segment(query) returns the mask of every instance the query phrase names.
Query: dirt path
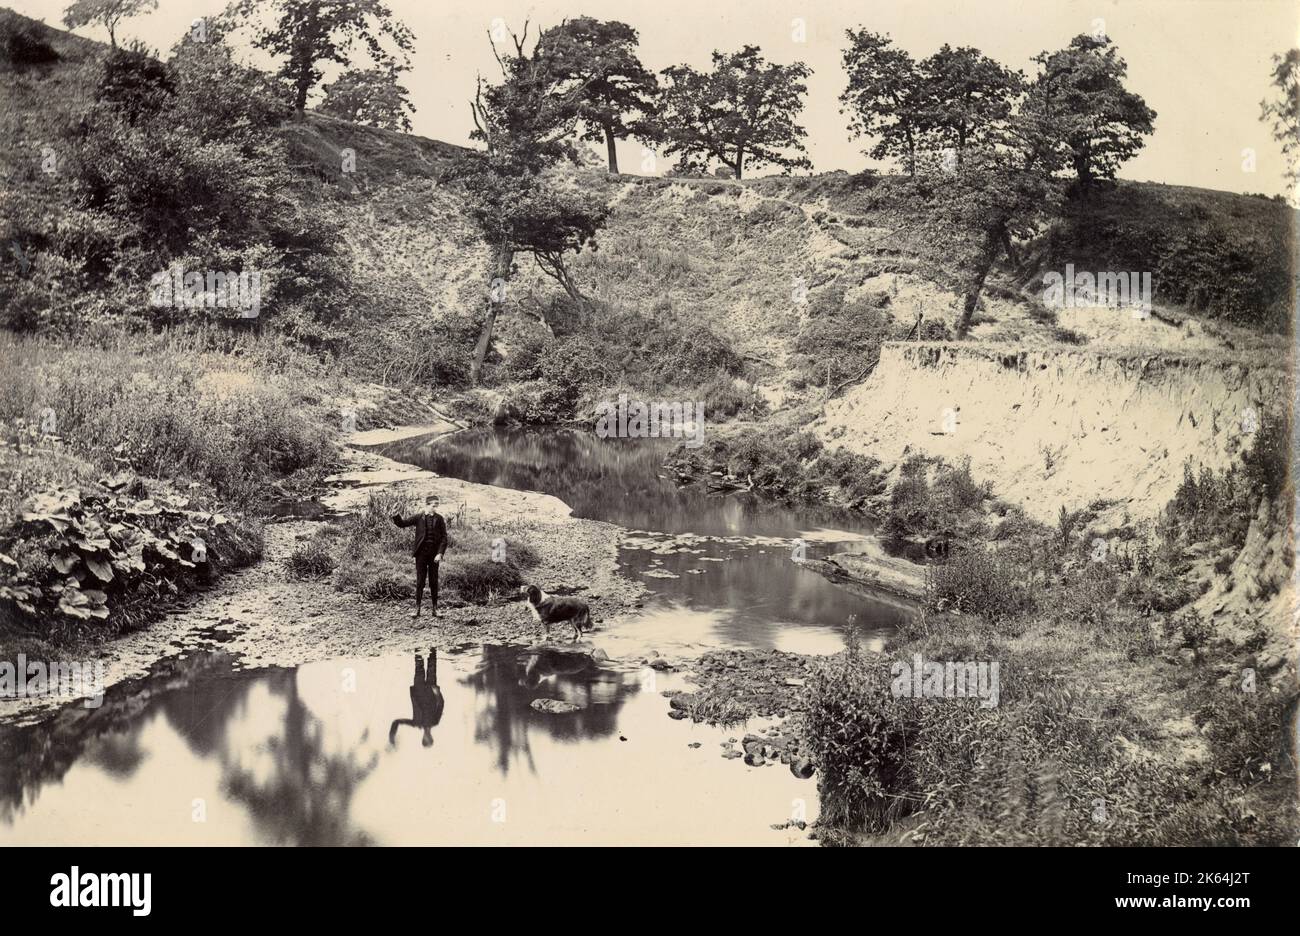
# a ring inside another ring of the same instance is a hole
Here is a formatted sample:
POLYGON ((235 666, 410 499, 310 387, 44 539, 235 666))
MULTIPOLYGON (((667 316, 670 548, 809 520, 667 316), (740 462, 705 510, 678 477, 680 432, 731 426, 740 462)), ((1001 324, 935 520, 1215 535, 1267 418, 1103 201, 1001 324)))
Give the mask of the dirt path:
MULTIPOLYGON (((216 585, 195 595, 147 629, 116 639, 97 654, 104 667, 105 688, 144 675, 157 660, 215 646, 240 655, 244 667, 292 665, 339 657, 404 652, 427 647, 432 639, 445 646, 474 642, 532 642, 541 636, 521 600, 446 609, 437 621, 427 617, 411 621, 409 601, 370 601, 334 589, 328 582, 297 581, 287 574, 286 559, 323 521, 294 520, 267 525, 263 560, 250 567, 224 576, 216 585)), ((347 448, 345 470, 330 480, 346 485, 322 498, 322 504, 345 513, 363 506, 371 491, 396 486, 416 494, 437 493, 447 514, 462 510, 476 527, 527 536, 542 561, 531 575, 549 589, 572 586, 590 601, 599 632, 619 618, 636 613, 645 588, 619 574, 616 555, 625 530, 612 524, 571 517, 569 508, 555 497, 449 479, 369 453, 347 448)), ((0 699, 0 722, 33 722, 67 702, 67 698, 0 699)))

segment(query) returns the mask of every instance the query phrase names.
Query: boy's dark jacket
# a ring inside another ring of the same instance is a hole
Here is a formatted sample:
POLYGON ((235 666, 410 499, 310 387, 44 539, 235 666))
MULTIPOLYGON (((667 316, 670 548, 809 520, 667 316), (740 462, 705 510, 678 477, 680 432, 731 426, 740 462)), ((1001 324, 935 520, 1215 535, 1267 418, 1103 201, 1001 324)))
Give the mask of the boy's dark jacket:
POLYGON ((427 551, 433 555, 440 555, 445 549, 447 538, 447 530, 444 518, 436 512, 422 513, 404 517, 396 513, 392 518, 393 522, 401 527, 415 526, 416 530, 415 544, 412 550, 412 555, 418 555, 423 551, 427 551))

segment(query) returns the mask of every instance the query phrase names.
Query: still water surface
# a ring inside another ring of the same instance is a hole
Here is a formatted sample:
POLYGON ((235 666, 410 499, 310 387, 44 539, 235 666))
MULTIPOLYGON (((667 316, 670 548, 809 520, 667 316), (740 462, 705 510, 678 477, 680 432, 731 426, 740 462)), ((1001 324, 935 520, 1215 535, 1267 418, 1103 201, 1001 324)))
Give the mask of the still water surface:
POLYGON ((490 645, 438 653, 437 678, 443 709, 426 746, 421 728, 392 722, 412 719, 413 656, 337 660, 289 668, 241 670, 231 655, 208 651, 157 665, 151 677, 113 689, 97 711, 71 705, 40 726, 0 728, 0 844, 482 844, 707 843, 808 844, 804 833, 770 829, 799 810, 816 817, 815 780, 799 781, 780 765, 754 769, 720 757, 721 741, 739 734, 668 719, 660 692, 682 684, 653 670, 522 648, 490 645), (530 704, 537 698, 568 700, 584 708, 562 715, 537 711, 530 704))
POLYGON ((620 553, 620 566, 649 587, 652 599, 636 624, 637 636, 646 643, 684 650, 715 646, 765 648, 820 654, 833 653, 852 642, 876 651, 911 608, 905 603, 835 585, 793 560, 795 540, 802 540, 807 559, 851 549, 874 530, 862 519, 842 512, 775 505, 747 493, 713 494, 700 484, 680 486, 664 477, 663 461, 674 444, 671 440, 603 439, 586 432, 527 429, 483 429, 449 435, 408 438, 379 448, 390 458, 463 480, 555 495, 571 507, 575 516, 611 522, 632 531, 620 553))
POLYGON ((804 833, 770 825, 817 816, 816 780, 798 780, 781 764, 755 768, 721 757, 723 742, 760 726, 717 729, 669 719, 663 691, 691 686, 637 662, 650 646, 672 655, 721 646, 831 653, 851 642, 875 649, 910 609, 902 603, 836 586, 791 559, 793 542, 801 538, 811 559, 851 547, 872 531, 859 520, 830 512, 781 508, 743 494, 719 496, 660 477, 667 443, 604 439, 575 432, 489 430, 399 441, 382 447, 388 456, 470 481, 554 494, 579 516, 616 523, 632 531, 620 552, 620 564, 651 590, 644 613, 591 638, 614 661, 542 647, 484 645, 438 648, 436 705, 429 680, 418 682, 414 655, 328 661, 291 668, 245 669, 237 658, 215 648, 160 662, 147 677, 114 687, 99 710, 72 704, 37 726, 0 726, 0 844, 98 843, 103 844, 811 844, 804 833), (538 711, 538 700, 571 702, 576 712, 538 711))

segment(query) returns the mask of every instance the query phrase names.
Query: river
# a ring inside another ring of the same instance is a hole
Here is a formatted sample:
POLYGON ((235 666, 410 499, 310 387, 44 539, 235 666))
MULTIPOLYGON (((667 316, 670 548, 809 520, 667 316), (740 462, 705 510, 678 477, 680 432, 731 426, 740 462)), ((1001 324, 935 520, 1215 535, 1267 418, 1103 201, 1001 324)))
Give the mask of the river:
POLYGON ((720 755, 761 722, 724 729, 668 719, 664 692, 691 687, 679 676, 645 667, 637 650, 654 644, 684 655, 713 647, 769 648, 827 654, 851 642, 878 649, 907 607, 835 586, 794 560, 793 543, 801 539, 809 559, 849 547, 871 533, 868 525, 836 513, 775 507, 743 494, 720 496, 660 478, 664 446, 604 441, 579 433, 490 429, 384 445, 385 455, 464 480, 554 494, 581 516, 628 528, 619 564, 650 589, 643 616, 594 636, 598 659, 519 645, 472 644, 419 650, 425 662, 435 657, 440 716, 428 733, 400 721, 414 716, 415 653, 316 662, 296 667, 255 667, 220 649, 204 649, 159 662, 146 677, 113 686, 99 709, 72 703, 35 726, 0 726, 0 844, 43 843, 147 844, 812 844, 805 832, 772 826, 817 817, 816 781, 798 779, 780 764, 753 768, 720 755), (560 714, 536 709, 539 698, 575 703, 579 710, 560 714))

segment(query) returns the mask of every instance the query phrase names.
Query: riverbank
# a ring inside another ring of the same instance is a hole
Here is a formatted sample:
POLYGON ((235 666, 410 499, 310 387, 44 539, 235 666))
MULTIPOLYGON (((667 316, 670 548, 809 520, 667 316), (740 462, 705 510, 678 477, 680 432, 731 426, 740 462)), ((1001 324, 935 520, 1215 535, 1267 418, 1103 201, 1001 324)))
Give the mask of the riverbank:
MULTIPOLYGON (((607 644, 622 669, 644 664, 638 683, 660 697, 664 717, 723 726, 727 734, 708 756, 736 761, 736 783, 746 784, 746 771, 788 770, 798 778, 815 774, 823 806, 817 836, 824 842, 1103 844, 1276 843, 1294 832, 1293 771, 1281 741, 1286 707, 1294 697, 1294 670, 1277 652, 1276 620, 1257 605, 1208 608, 1210 636, 1186 615, 1144 614, 1135 601, 1152 599, 1130 553, 1139 543, 1111 530, 1117 548, 1109 563, 1094 559, 1094 516, 1075 517, 1064 533, 991 515, 969 525, 951 561, 934 567, 926 613, 904 625, 882 653, 821 657, 778 650, 654 650, 636 627, 646 589, 619 571, 619 548, 629 532, 614 524, 574 518, 565 502, 547 494, 450 479, 369 451, 348 448, 318 503, 334 519, 361 510, 377 492, 437 493, 445 511, 478 530, 523 537, 539 555, 533 575, 549 589, 572 591, 591 601, 599 628, 576 644, 559 637, 555 646, 597 659, 607 644), (890 684, 891 666, 919 659, 997 665, 1002 680, 992 707, 969 698, 898 698, 890 684), (873 789, 893 805, 877 811, 861 791, 873 789)), ((244 670, 406 654, 435 645, 528 644, 538 648, 539 633, 523 603, 505 598, 448 609, 441 620, 410 621, 407 601, 373 601, 288 575, 287 559, 331 519, 268 523, 264 561, 223 579, 157 626, 112 643, 105 654, 110 684, 142 674, 158 660, 212 647, 233 653, 244 670)), ((1261 509, 1239 560, 1254 570, 1234 593, 1251 591, 1273 605, 1287 600, 1271 577, 1287 569, 1274 528, 1282 515, 1261 509)), ((52 707, 36 702, 4 708, 8 720, 37 721, 52 707)), ((850 588, 853 566, 879 548, 867 542, 858 560, 831 557, 850 588)), ((1205 549, 1198 573, 1214 578, 1218 555, 1205 549)), ((979 497, 979 513, 997 509, 987 496, 979 497)))
MULTIPOLYGON (((1236 561, 1225 566, 1213 538, 1166 550, 1188 596, 1203 595, 1185 606, 1168 606, 1167 569, 1146 566, 1141 541, 1110 537, 1108 555, 1100 556, 1087 517, 1071 533, 1028 526, 965 542, 952 561, 935 567, 922 613, 897 633, 880 655, 846 653, 830 658, 744 650, 681 663, 694 688, 671 699, 674 715, 727 726, 760 716, 777 721, 745 743, 743 753, 769 766, 807 757, 816 768, 823 811, 818 836, 828 844, 1280 845, 1292 842, 1300 831, 1294 733, 1297 699, 1288 504, 1262 502, 1243 541, 1230 550, 1236 561), (948 668, 991 670, 992 693, 958 690, 948 668), (939 681, 918 694, 912 671, 938 665, 939 681)), ((1172 542, 1182 542, 1174 509, 1172 542)))
MULTIPOLYGON (((104 663, 106 688, 145 674, 154 662, 204 648, 220 648, 239 656, 242 667, 285 666, 335 658, 373 655, 424 648, 433 641, 445 646, 474 642, 505 643, 536 642, 541 634, 522 600, 508 600, 444 609, 439 618, 410 619, 411 604, 403 601, 369 601, 319 582, 295 580, 285 566, 290 555, 328 520, 289 520, 266 524, 263 559, 248 568, 230 573, 174 608, 153 625, 105 643, 96 655, 104 663)), ((325 510, 341 513, 355 511, 378 489, 401 490, 417 497, 437 493, 444 512, 467 511, 480 528, 509 528, 529 537, 538 555, 536 578, 551 588, 571 589, 591 603, 598 633, 621 616, 635 612, 643 589, 618 574, 617 549, 623 531, 614 525, 570 517, 568 508, 555 497, 442 478, 367 451, 344 448, 342 470, 328 479, 319 499, 325 510)), ((0 699, 0 721, 34 722, 68 700, 0 699)))

